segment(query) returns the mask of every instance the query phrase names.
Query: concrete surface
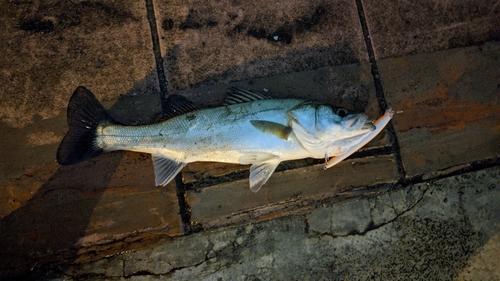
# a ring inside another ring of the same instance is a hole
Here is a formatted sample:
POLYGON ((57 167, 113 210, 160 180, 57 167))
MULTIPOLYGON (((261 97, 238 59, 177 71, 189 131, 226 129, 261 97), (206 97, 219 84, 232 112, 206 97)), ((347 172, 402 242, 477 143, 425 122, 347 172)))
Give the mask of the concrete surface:
POLYGON ((462 175, 410 186, 404 189, 387 192, 368 198, 358 198, 339 204, 324 204, 306 215, 286 217, 239 227, 225 227, 209 232, 195 234, 133 252, 123 253, 88 263, 61 268, 47 277, 47 280, 278 280, 493 280, 500 280, 499 240, 500 222, 500 186, 498 182, 500 175, 500 168, 496 167, 462 175))
POLYGON ((63 1, 0 1, 0 246, 0 279, 62 280, 66 279, 143 280, 170 279, 264 280, 275 279, 316 280, 414 279, 419 280, 499 280, 499 254, 498 206, 500 151, 500 5, 495 1, 468 1, 434 0, 416 3, 389 0, 281 1, 269 5, 268 1, 155 1, 63 1), (66 131, 66 105, 76 86, 90 87, 117 120, 129 124, 151 123, 161 117, 161 97, 174 92, 185 96, 203 107, 220 104, 229 85, 264 92, 273 97, 294 97, 311 99, 377 116, 389 105, 398 112, 386 130, 357 154, 325 172, 321 160, 307 159, 282 163, 266 185, 257 194, 248 190, 248 167, 215 163, 191 163, 174 182, 164 187, 155 187, 150 155, 116 151, 72 166, 60 167, 55 161, 56 148, 66 131))

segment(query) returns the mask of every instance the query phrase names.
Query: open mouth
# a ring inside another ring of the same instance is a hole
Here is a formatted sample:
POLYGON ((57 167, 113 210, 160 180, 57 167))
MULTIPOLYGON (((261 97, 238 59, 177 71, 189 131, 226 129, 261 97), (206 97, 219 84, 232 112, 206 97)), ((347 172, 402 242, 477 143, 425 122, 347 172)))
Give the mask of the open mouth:
POLYGON ((343 128, 348 130, 352 130, 367 129, 373 130, 375 127, 371 122, 367 122, 368 117, 366 115, 362 114, 355 114, 344 117, 341 122, 343 128))
POLYGON ((368 130, 372 131, 375 130, 376 126, 371 122, 367 122, 363 124, 362 129, 364 130, 368 130))
POLYGON ((374 138, 382 131, 392 118, 395 112, 389 107, 384 114, 384 115, 379 118, 374 122, 366 122, 366 118, 364 121, 363 127, 373 128, 359 143, 352 147, 341 155, 336 156, 329 159, 325 164, 324 170, 332 167, 352 154, 365 145, 374 138))

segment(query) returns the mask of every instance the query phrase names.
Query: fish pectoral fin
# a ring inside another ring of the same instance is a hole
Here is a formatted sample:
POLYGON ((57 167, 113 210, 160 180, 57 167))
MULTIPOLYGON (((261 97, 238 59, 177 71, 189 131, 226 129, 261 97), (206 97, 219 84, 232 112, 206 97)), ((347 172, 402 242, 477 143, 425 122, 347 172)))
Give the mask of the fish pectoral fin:
POLYGON ((269 121, 257 120, 251 120, 250 123, 256 128, 262 132, 268 134, 273 135, 285 140, 288 140, 289 135, 292 131, 292 128, 281 124, 269 121))
POLYGON ((250 183, 250 190, 253 192, 257 192, 268 180, 275 170, 278 165, 279 165, 280 161, 279 159, 274 159, 269 161, 253 164, 250 169, 250 175, 249 179, 250 183))
POLYGON ((164 156, 155 154, 152 157, 154 168, 155 180, 156 186, 162 185, 163 186, 167 184, 179 173, 182 168, 186 166, 187 163, 182 162, 165 157, 164 156))

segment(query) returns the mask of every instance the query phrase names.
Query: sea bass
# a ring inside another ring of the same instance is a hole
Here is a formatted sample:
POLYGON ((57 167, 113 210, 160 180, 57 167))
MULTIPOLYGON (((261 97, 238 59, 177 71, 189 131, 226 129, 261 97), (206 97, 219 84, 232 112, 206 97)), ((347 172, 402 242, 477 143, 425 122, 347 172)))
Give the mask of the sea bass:
POLYGON ((234 163, 250 165, 250 189, 255 193, 266 183, 281 161, 308 158, 331 158, 324 168, 331 167, 354 152, 378 134, 389 121, 393 114, 390 110, 376 122, 370 122, 365 114, 349 114, 347 110, 308 100, 298 99, 272 99, 264 95, 231 87, 224 103, 221 107, 201 109, 180 95, 171 95, 168 100, 168 107, 165 111, 166 120, 155 124, 136 126, 126 126, 112 119, 92 93, 84 87, 78 87, 70 99, 67 112, 69 130, 63 139, 57 151, 57 161, 62 165, 71 165, 106 152, 117 150, 126 150, 152 154, 156 185, 166 185, 190 162, 205 161, 234 163))

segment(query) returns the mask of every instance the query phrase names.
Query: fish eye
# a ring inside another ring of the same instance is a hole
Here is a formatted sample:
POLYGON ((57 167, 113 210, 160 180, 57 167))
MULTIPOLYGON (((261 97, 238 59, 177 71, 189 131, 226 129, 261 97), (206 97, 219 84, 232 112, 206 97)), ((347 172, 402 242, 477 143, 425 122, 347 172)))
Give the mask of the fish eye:
POLYGON ((344 108, 340 108, 336 110, 336 114, 341 117, 343 118, 344 117, 348 115, 348 114, 347 110, 343 109, 344 108))

